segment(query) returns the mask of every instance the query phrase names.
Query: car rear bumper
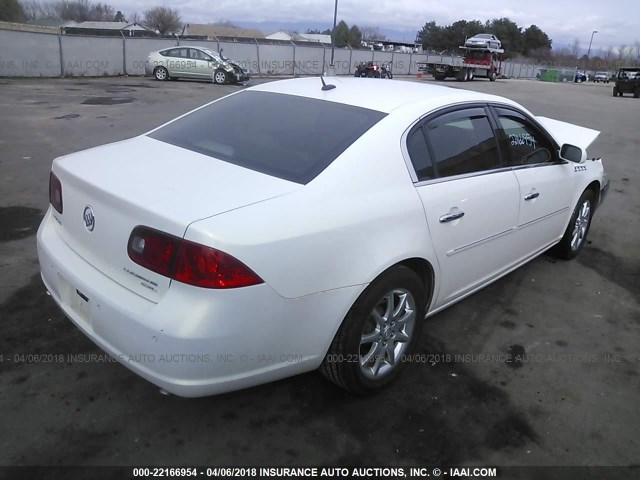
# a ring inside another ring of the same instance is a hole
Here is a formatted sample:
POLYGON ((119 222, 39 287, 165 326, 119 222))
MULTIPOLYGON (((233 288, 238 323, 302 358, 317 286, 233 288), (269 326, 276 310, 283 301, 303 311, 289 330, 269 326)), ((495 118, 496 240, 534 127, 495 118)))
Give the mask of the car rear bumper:
POLYGON ((356 287, 339 289, 295 299, 285 299, 264 284, 239 289, 215 290, 196 288, 175 281, 157 304, 137 295, 97 270, 72 250, 57 234, 55 220, 49 210, 38 231, 37 244, 42 279, 51 296, 68 318, 98 346, 128 368, 166 391, 185 397, 196 397, 216 394, 264 383, 316 369, 320 364, 340 323, 362 288, 356 287))

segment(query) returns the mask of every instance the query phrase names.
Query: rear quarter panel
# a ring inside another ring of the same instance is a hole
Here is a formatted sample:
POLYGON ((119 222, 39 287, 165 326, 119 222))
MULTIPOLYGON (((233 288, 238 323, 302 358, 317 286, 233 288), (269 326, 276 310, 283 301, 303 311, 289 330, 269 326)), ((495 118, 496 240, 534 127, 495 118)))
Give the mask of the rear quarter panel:
POLYGON ((404 127, 387 117, 366 133, 309 184, 290 194, 196 222, 188 227, 185 238, 218 248, 238 258, 252 269, 283 297, 294 298, 343 287, 368 284, 387 268, 405 259, 417 257, 426 259, 437 270, 424 212, 403 158, 399 143, 404 127))

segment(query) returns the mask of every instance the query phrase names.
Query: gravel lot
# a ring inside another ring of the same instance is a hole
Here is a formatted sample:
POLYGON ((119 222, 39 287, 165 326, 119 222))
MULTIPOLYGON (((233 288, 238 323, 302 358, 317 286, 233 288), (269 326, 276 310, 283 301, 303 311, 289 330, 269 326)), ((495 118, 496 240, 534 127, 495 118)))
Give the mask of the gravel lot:
POLYGON ((640 99, 611 97, 611 84, 550 84, 523 80, 440 82, 448 85, 503 95, 521 103, 535 113, 603 131, 589 154, 602 157, 612 182, 608 199, 596 214, 587 245, 578 259, 569 263, 542 256, 480 292, 428 320, 420 346, 425 361, 411 365, 393 387, 371 398, 355 398, 333 387, 315 372, 256 388, 215 397, 192 400, 162 395, 157 388, 101 355, 101 351, 64 318, 47 295, 38 274, 34 234, 48 203, 48 175, 53 157, 137 135, 199 105, 243 87, 181 81, 164 83, 132 77, 91 79, 0 79, 0 380, 0 465, 157 465, 186 464, 236 465, 360 464, 383 465, 450 464, 519 465, 640 465, 640 394, 640 226, 639 155, 640 99))

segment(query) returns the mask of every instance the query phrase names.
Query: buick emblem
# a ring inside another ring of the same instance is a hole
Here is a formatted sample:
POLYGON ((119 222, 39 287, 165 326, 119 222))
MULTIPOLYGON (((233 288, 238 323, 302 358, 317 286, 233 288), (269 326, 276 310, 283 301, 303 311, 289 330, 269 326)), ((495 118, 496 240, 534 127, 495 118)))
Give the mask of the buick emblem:
POLYGON ((84 210, 83 215, 83 217, 86 229, 90 232, 94 231, 95 223, 95 218, 93 210, 91 206, 87 205, 84 210))

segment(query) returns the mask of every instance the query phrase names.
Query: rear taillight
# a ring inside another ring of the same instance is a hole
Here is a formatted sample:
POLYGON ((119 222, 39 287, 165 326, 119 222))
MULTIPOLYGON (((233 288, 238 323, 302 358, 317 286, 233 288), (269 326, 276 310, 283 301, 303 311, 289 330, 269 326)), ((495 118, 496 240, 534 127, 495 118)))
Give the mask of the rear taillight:
POLYGON ((49 190, 49 194, 50 202, 55 209, 61 214, 63 213, 62 188, 61 183, 57 177, 53 172, 50 172, 49 190))
POLYGON ((178 237, 173 236, 147 227, 136 227, 131 234, 128 245, 128 253, 130 258, 136 263, 155 272, 166 276, 171 277, 174 270, 174 264, 179 245, 182 240, 178 237))
POLYGON ((263 280, 244 264, 235 258, 219 250, 182 239, 148 227, 139 226, 133 230, 128 243, 128 255, 136 263, 155 272, 181 282, 200 287, 221 289, 226 288, 236 288, 263 283, 263 280))

